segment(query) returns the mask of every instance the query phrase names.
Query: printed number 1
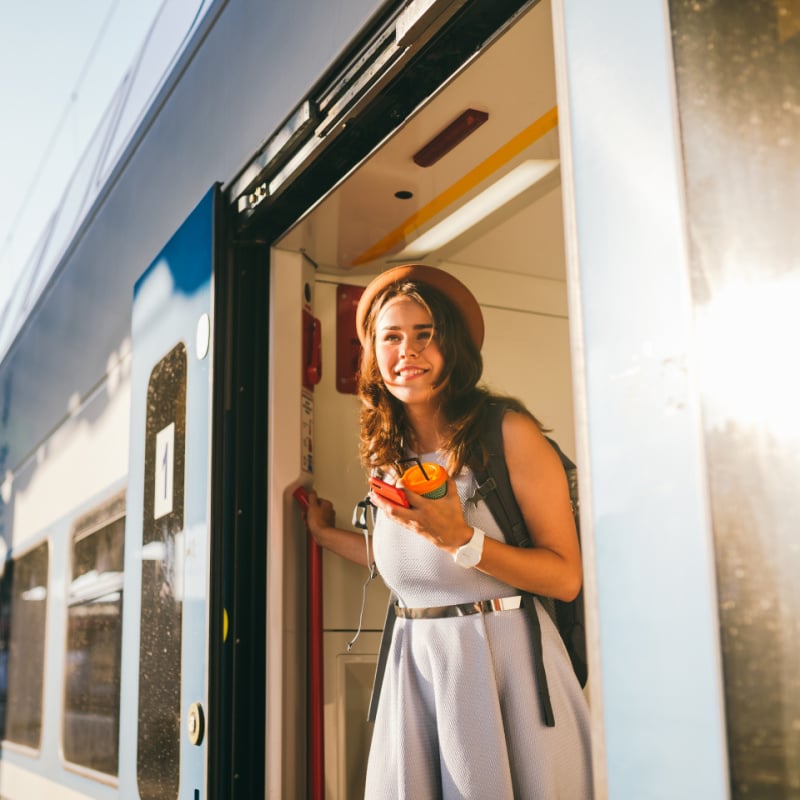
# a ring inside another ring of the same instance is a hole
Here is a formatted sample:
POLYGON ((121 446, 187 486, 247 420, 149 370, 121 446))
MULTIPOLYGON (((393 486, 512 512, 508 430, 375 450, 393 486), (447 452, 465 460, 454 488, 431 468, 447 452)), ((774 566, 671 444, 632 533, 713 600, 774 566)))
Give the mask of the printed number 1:
POLYGON ((165 501, 167 497, 168 483, 168 461, 170 449, 169 446, 169 442, 166 442, 164 449, 164 456, 162 460, 162 470, 164 474, 164 491, 163 498, 165 501))
POLYGON ((154 520, 172 512, 173 508, 174 451, 174 444, 175 424, 171 423, 156 434, 156 465, 154 485, 154 520))

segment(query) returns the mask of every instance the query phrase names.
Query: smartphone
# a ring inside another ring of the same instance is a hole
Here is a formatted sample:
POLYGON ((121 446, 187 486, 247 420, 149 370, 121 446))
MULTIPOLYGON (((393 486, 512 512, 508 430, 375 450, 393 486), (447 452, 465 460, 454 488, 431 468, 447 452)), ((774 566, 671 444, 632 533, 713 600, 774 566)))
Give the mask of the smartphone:
POLYGON ((376 477, 370 477, 369 483, 372 490, 377 494, 391 502, 406 508, 410 507, 407 497, 402 489, 392 485, 376 477))

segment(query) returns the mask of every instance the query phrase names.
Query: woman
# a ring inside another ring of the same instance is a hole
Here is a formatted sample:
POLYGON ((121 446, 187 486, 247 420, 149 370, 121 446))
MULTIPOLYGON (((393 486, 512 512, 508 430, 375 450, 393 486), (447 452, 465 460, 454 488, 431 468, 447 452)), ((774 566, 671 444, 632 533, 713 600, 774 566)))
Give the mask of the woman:
MULTIPOLYGON (((372 539, 373 556, 382 577, 398 599, 369 758, 365 795, 368 800, 447 798, 543 800, 585 800, 592 797, 587 706, 560 638, 546 611, 536 602, 541 629, 543 658, 556 725, 549 728, 543 723, 531 650, 530 623, 518 602, 519 590, 563 600, 573 600, 581 587, 581 560, 564 471, 536 420, 518 403, 502 420, 504 451, 512 486, 534 546, 526 549, 508 545, 484 502, 472 500, 476 486, 473 475, 484 455, 479 442, 492 394, 478 385, 482 370, 483 319, 477 301, 465 286, 441 269, 409 264, 380 274, 365 290, 357 311, 357 330, 364 349, 360 377, 362 462, 371 473, 397 483, 400 462, 411 457, 443 464, 449 473, 446 496, 430 500, 404 487, 410 507, 399 506, 372 492, 371 498, 378 511, 372 539), (453 615, 453 606, 504 597, 503 610, 453 615)), ((307 522, 318 544, 363 565, 370 558, 359 533, 335 528, 332 506, 312 493, 307 522)))

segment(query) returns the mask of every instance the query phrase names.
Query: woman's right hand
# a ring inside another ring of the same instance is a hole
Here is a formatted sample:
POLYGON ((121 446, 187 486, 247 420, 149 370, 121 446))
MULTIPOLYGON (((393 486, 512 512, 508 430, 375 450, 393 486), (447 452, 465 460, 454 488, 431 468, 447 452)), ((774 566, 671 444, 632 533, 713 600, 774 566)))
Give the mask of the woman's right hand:
POLYGON ((306 524, 309 531, 317 544, 325 546, 321 539, 324 530, 335 527, 335 511, 333 505, 329 500, 319 497, 313 489, 309 489, 308 494, 308 508, 306 512, 306 524))
POLYGON ((335 511, 333 505, 329 500, 320 498, 313 489, 308 489, 308 507, 305 513, 306 527, 316 544, 359 565, 367 567, 372 563, 372 555, 365 547, 364 534, 337 528, 335 521, 335 511))

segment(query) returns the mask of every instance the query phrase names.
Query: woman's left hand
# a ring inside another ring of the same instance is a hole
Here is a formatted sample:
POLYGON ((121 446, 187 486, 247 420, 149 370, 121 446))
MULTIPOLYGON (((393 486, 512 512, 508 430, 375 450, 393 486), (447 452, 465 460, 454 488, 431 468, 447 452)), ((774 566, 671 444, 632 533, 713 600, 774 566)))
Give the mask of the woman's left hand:
POLYGON ((455 482, 452 477, 448 477, 446 494, 440 499, 430 499, 411 491, 400 482, 396 485, 404 490, 411 508, 405 508, 389 501, 372 492, 371 500, 386 516, 402 526, 424 537, 437 547, 453 554, 461 546, 470 540, 473 534, 473 528, 466 523, 455 482))

